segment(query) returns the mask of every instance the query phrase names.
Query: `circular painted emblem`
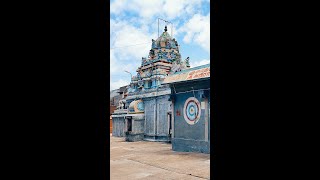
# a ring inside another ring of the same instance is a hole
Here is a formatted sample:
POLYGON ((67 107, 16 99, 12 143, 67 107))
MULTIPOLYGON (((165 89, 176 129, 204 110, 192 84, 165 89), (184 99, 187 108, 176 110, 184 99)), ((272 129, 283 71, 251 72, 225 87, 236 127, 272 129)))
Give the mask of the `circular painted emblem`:
POLYGON ((193 125, 197 123, 200 118, 201 114, 200 103, 196 98, 192 97, 190 97, 185 101, 183 113, 184 113, 184 118, 188 124, 193 125))

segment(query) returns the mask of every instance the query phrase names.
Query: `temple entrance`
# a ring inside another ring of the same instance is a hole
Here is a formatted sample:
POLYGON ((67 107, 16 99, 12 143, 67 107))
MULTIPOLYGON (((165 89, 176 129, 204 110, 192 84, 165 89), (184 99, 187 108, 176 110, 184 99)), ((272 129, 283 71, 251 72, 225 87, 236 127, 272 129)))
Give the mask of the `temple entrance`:
POLYGON ((170 112, 168 112, 168 134, 169 132, 168 138, 168 142, 171 143, 172 133, 172 113, 170 112))
POLYGON ((110 114, 110 134, 112 134, 112 116, 110 114))
POLYGON ((209 130, 208 131, 208 135, 209 135, 208 139, 210 142, 210 125, 211 121, 210 116, 210 102, 209 100, 208 107, 208 120, 209 118, 208 124, 209 130))
POLYGON ((132 131, 132 118, 131 117, 127 117, 127 131, 130 132, 132 131))

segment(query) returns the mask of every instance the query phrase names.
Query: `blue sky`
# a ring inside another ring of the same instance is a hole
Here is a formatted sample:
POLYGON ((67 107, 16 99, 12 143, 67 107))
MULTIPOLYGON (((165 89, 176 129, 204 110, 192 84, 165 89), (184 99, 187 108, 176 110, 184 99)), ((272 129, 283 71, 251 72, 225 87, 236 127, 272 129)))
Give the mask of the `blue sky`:
MULTIPOLYGON (((180 45, 180 52, 183 60, 190 56, 190 63, 192 67, 210 63, 210 0, 110 0, 110 46, 110 90, 116 89, 130 83, 130 74, 123 71, 127 70, 136 76, 136 70, 141 64, 141 57, 147 57, 151 46, 151 40, 158 38, 158 18, 164 19, 173 23, 173 37, 177 40, 180 45)), ((159 33, 162 33, 166 23, 160 20, 159 33)), ((168 32, 171 33, 171 24, 168 24, 168 32)))

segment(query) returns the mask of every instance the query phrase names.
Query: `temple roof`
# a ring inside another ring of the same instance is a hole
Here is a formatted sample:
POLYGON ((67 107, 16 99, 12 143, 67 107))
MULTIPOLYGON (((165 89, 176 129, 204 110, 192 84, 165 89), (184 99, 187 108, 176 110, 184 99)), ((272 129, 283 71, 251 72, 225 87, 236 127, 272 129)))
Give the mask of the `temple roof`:
POLYGON ((209 79, 210 77, 210 64, 206 64, 206 65, 199 66, 192 68, 186 69, 175 73, 166 77, 163 82, 162 84, 168 84, 173 83, 186 81, 195 80, 209 79))
POLYGON ((172 38, 169 34, 169 33, 165 31, 166 32, 164 32, 159 36, 161 37, 157 37, 159 38, 155 41, 157 42, 161 41, 159 42, 165 42, 169 40, 172 40, 172 38))
POLYGON ((154 45, 152 48, 153 49, 157 47, 166 47, 168 42, 171 46, 166 48, 172 49, 170 48, 176 48, 177 43, 175 39, 173 39, 167 31, 167 27, 165 26, 164 32, 154 41, 154 43, 155 47, 154 45))

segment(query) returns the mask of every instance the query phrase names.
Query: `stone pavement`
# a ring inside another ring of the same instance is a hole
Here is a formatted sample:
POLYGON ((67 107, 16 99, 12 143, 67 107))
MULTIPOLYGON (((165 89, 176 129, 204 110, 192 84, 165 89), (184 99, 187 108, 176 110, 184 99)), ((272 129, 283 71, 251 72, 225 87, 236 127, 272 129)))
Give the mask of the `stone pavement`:
POLYGON ((189 180, 210 179, 210 155, 208 154, 185 152, 175 152, 171 150, 171 144, 159 142, 150 142, 146 141, 132 142, 127 142, 122 138, 110 136, 110 176, 111 180, 131 180, 138 179, 151 180, 156 179, 171 180, 189 180))

